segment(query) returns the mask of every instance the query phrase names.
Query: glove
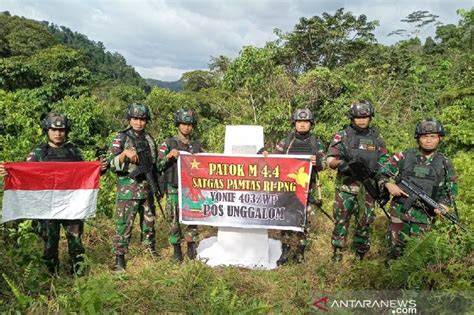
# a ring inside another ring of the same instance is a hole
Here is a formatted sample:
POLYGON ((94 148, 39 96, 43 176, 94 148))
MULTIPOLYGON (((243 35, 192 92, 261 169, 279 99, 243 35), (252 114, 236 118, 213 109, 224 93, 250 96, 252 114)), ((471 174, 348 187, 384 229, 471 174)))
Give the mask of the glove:
POLYGON ((338 172, 343 175, 349 176, 353 176, 352 171, 349 165, 349 163, 344 160, 341 160, 341 162, 338 166, 338 172))

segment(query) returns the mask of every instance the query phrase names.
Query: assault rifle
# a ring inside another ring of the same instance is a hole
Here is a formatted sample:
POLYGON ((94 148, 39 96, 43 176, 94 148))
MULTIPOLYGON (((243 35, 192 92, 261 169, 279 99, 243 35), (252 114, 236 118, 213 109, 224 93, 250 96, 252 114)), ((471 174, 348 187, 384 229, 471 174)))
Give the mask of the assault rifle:
MULTIPOLYGON (((399 178, 400 182, 397 184, 404 192, 410 194, 403 204, 404 209, 408 209, 412 206, 415 201, 420 201, 424 205, 430 208, 432 214, 434 209, 438 209, 443 217, 444 217, 454 224, 461 228, 463 231, 468 232, 468 229, 460 223, 458 217, 450 213, 440 204, 434 200, 428 195, 424 191, 422 187, 412 181, 406 180, 402 178, 399 178)), ((382 167, 386 173, 392 177, 397 176, 389 170, 381 164, 377 163, 382 167)))
MULTIPOLYGON (((103 162, 102 161, 102 160, 106 160, 107 156, 108 149, 106 148, 104 148, 96 147, 95 152, 95 156, 96 160, 103 162)), ((103 175, 107 172, 107 169, 103 170, 101 170, 100 174, 103 175)))
POLYGON ((348 163, 348 166, 352 177, 353 177, 362 183, 366 189, 369 194, 376 200, 380 207, 383 211, 388 220, 390 220, 390 217, 384 207, 390 199, 390 195, 384 188, 381 192, 376 182, 374 186, 371 179, 374 174, 366 165, 363 161, 357 160, 348 163))
POLYGON ((158 184, 156 171, 151 154, 147 141, 136 141, 136 152, 138 156, 139 160, 137 167, 134 171, 129 174, 129 177, 136 180, 138 177, 144 176, 149 185, 154 197, 156 197, 157 203, 159 207, 161 214, 166 221, 166 216, 164 211, 160 203, 160 199, 164 196, 158 184))
POLYGON ((333 219, 323 208, 323 204, 321 190, 321 185, 319 179, 319 173, 317 173, 315 182, 317 194, 317 198, 316 198, 311 194, 308 195, 308 202, 311 204, 315 205, 331 222, 335 223, 333 219))

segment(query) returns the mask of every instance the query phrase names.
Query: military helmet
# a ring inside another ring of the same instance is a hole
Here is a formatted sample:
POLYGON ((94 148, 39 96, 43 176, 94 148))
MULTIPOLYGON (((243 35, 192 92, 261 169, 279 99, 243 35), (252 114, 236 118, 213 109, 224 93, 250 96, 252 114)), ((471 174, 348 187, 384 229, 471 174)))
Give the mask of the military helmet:
POLYGON ((127 119, 136 118, 142 118, 148 120, 151 118, 150 112, 149 108, 145 105, 140 103, 133 103, 128 106, 127 111, 127 119))
POLYGON ((71 121, 65 115, 57 113, 51 112, 47 114, 47 115, 41 122, 41 126, 43 131, 46 133, 49 129, 53 128, 54 129, 66 129, 67 133, 70 129, 71 125, 71 121))
POLYGON ((361 101, 351 104, 349 109, 348 114, 351 120, 352 119, 358 117, 373 117, 375 113, 375 109, 371 103, 365 100, 361 100, 361 101))
POLYGON ((292 117, 292 123, 295 124, 295 122, 299 120, 302 121, 310 121, 310 122, 313 126, 314 122, 314 116, 312 112, 309 109, 305 108, 303 109, 296 109, 293 114, 292 117))
POLYGON ((177 128, 181 123, 195 125, 197 122, 196 115, 194 111, 190 109, 185 108, 181 108, 183 109, 180 109, 174 113, 174 123, 177 128))
POLYGON ((424 134, 437 134, 441 136, 445 136, 445 131, 443 126, 440 122, 433 118, 426 118, 417 124, 415 131, 414 137, 417 138, 424 134))

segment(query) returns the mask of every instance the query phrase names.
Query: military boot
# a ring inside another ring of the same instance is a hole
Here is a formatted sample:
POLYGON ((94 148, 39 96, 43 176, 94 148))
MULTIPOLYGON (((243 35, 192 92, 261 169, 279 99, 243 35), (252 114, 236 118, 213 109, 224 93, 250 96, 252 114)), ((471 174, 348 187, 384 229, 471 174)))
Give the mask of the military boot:
POLYGON ((181 249, 181 245, 179 244, 173 244, 173 260, 176 262, 182 262, 183 260, 182 252, 181 249))
POLYGON ((333 256, 332 257, 332 261, 335 262, 340 262, 342 259, 342 249, 340 248, 335 247, 334 250, 333 256))
POLYGON ((114 271, 122 272, 125 271, 126 267, 126 263, 124 255, 116 255, 116 259, 115 261, 114 268, 113 266, 114 271))
POLYGON ((194 260, 196 258, 197 254, 197 249, 196 242, 187 242, 187 255, 190 260, 194 260))
POLYGON ((81 257, 77 257, 73 259, 72 260, 70 264, 70 272, 71 274, 76 276, 79 277, 83 276, 85 273, 85 267, 83 263, 83 258, 81 257))
POLYGON ((307 246, 303 245, 298 245, 297 248, 295 258, 296 263, 298 263, 299 264, 304 262, 304 257, 305 247, 307 246))
POLYGON ((49 274, 53 276, 58 274, 59 268, 59 263, 54 265, 50 264, 52 265, 47 265, 47 267, 49 274))
POLYGON ((356 250, 356 252, 355 252, 357 257, 362 261, 364 259, 365 253, 366 252, 363 252, 356 250))
POLYGON ((153 258, 159 258, 159 255, 154 245, 150 245, 148 249, 150 254, 152 257, 153 258))
POLYGON ((277 261, 276 263, 278 267, 279 266, 284 265, 288 263, 288 260, 290 252, 290 245, 286 244, 282 244, 282 251, 281 255, 277 261))
POLYGON ((50 260, 46 260, 45 263, 47 267, 48 271, 50 275, 57 275, 57 274, 59 270, 59 260, 57 259, 52 259, 50 260))

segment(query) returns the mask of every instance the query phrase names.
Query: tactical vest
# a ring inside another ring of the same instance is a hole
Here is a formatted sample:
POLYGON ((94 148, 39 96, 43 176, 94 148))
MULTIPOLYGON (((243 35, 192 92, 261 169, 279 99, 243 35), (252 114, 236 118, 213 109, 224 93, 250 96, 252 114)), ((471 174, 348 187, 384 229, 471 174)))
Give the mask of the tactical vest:
POLYGON ((48 161, 65 162, 82 161, 82 158, 78 151, 73 144, 67 143, 62 146, 58 148, 54 148, 45 143, 40 146, 41 153, 39 158, 38 156, 38 161, 48 161))
MULTIPOLYGON (((149 154, 152 158, 153 163, 157 162, 156 161, 156 156, 155 152, 151 147, 155 143, 153 138, 149 133, 144 132, 139 136, 137 137, 132 130, 132 127, 120 132, 123 138, 124 144, 127 140, 127 138, 130 139, 131 143, 133 147, 136 151, 143 149, 148 151, 147 154, 149 154)), ((131 173, 138 167, 134 164, 128 164, 128 172, 123 172, 117 173, 121 176, 126 176, 131 173)), ((143 174, 142 178, 136 178, 140 181, 145 179, 145 176, 143 174)))
POLYGON ((357 133, 353 127, 349 126, 344 129, 347 136, 344 142, 347 152, 350 161, 363 161, 368 168, 374 172, 377 170, 377 163, 379 158, 380 150, 382 143, 379 138, 378 130, 374 128, 370 128, 367 134, 361 134, 357 133))
MULTIPOLYGON (((192 153, 192 154, 202 152, 201 144, 197 141, 193 140, 189 140, 188 144, 185 144, 174 137, 165 140, 170 150, 175 149, 192 153)), ((170 166, 164 171, 166 182, 177 188, 178 186, 177 162, 178 161, 173 161, 172 165, 170 166)))
POLYGON ((283 150, 285 154, 306 155, 315 155, 318 150, 318 146, 317 139, 312 133, 308 138, 304 139, 298 139, 295 135, 295 133, 290 133, 285 140, 285 144, 283 150))
MULTIPOLYGON (((285 154, 304 155, 315 155, 318 151, 318 140, 313 133, 305 139, 298 139, 295 135, 295 133, 290 133, 285 140, 285 144, 283 148, 285 154)), ((313 167, 310 180, 311 187, 316 177, 316 169, 317 168, 313 167)))
POLYGON ((403 169, 401 169, 397 181, 397 185, 401 180, 401 178, 415 183, 422 188, 424 192, 437 202, 438 200, 438 187, 443 178, 443 172, 444 156, 441 154, 436 152, 432 162, 428 165, 418 159, 417 154, 418 149, 413 149, 406 152, 403 169))

